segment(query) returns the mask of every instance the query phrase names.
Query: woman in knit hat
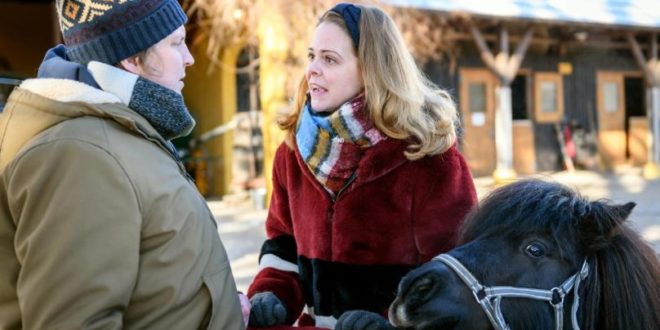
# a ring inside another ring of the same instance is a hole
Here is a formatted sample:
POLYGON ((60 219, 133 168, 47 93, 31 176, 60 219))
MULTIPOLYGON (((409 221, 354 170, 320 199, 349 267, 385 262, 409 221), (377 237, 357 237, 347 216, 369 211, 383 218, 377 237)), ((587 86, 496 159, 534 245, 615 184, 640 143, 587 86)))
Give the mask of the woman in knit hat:
POLYGON ((13 92, 0 119, 0 325, 0 329, 85 329, 92 328, 115 329, 241 329, 245 327, 228 258, 217 231, 213 216, 179 160, 170 140, 189 133, 195 124, 181 97, 186 68, 194 63, 185 41, 185 14, 176 0, 56 0, 64 44, 49 50, 36 78, 27 80, 13 92))
POLYGON ((321 328, 350 329, 388 329, 387 309, 394 298, 399 280, 410 270, 454 246, 457 227, 476 200, 475 189, 469 169, 456 147, 456 109, 449 95, 429 82, 418 69, 391 18, 378 8, 351 4, 339 4, 322 16, 309 46, 307 70, 299 90, 295 111, 281 118, 280 126, 288 132, 288 140, 278 148, 274 162, 273 191, 266 227, 268 237, 261 250, 260 270, 249 289, 252 304, 250 326, 266 327, 276 324, 314 325, 321 328))

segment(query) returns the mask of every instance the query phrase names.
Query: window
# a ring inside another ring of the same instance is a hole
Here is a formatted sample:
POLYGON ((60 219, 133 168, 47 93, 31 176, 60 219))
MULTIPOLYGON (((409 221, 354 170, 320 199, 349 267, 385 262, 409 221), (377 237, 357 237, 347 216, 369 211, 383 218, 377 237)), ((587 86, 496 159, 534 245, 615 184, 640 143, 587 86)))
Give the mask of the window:
POLYGON ((536 73, 534 77, 535 115, 536 121, 540 123, 557 123, 562 119, 564 110, 563 107, 563 91, 562 76, 557 73, 536 73))
POLYGON ((469 83, 468 88, 468 97, 470 116, 471 124, 474 126, 484 126, 486 119, 486 110, 487 104, 486 95, 486 84, 482 82, 478 83, 469 83))
POLYGON ((541 103, 541 112, 546 113, 554 113, 558 111, 557 103, 557 93, 558 87, 556 83, 552 82, 545 81, 540 83, 541 103))
POLYGON ((471 113, 482 113, 486 112, 486 88, 485 83, 469 83, 469 108, 471 113))
POLYGON ((610 113, 616 112, 619 108, 618 84, 613 82, 608 82, 603 85, 603 91, 604 111, 610 113))

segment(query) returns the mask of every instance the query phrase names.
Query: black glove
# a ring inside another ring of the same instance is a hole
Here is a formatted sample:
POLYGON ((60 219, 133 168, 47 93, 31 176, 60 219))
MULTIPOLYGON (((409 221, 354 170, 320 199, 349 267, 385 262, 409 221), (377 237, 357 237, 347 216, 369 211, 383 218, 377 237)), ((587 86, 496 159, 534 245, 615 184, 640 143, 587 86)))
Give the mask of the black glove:
POLYGON ((267 292, 261 292, 256 294, 250 299, 251 307, 249 319, 249 326, 260 328, 283 324, 285 323, 287 316, 287 312, 284 305, 276 295, 271 292, 265 291, 267 292))
POLYGON ((397 329, 390 325, 389 321, 377 313, 361 310, 351 310, 343 313, 340 317, 335 326, 335 330, 386 330, 397 329))

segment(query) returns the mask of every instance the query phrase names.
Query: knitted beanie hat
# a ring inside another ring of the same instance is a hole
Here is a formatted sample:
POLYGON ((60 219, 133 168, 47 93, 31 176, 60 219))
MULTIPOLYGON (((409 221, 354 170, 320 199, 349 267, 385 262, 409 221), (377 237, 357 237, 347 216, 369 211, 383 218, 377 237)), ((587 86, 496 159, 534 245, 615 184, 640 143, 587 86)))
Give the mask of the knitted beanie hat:
POLYGON ((186 22, 187 17, 177 0, 56 0, 57 10, 64 41, 67 47, 67 56, 72 60, 84 65, 93 60, 113 65, 148 48, 163 39, 186 22))

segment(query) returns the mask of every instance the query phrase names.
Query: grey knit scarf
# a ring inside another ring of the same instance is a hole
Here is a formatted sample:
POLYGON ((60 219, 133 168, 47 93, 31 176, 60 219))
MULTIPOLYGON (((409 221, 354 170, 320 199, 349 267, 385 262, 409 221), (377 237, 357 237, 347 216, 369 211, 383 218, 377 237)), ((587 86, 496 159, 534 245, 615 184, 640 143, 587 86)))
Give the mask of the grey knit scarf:
POLYGON ((182 95, 161 85, 113 66, 91 60, 87 67, 101 89, 116 95, 131 109, 145 118, 158 132, 164 138, 168 140, 187 135, 191 132, 195 125, 195 121, 190 114, 184 102, 182 95))
POLYGON ((141 78, 137 79, 128 107, 142 116, 157 130, 162 137, 168 140, 187 135, 191 132, 195 125, 195 122, 189 112, 184 102, 182 95, 149 80, 141 78))

